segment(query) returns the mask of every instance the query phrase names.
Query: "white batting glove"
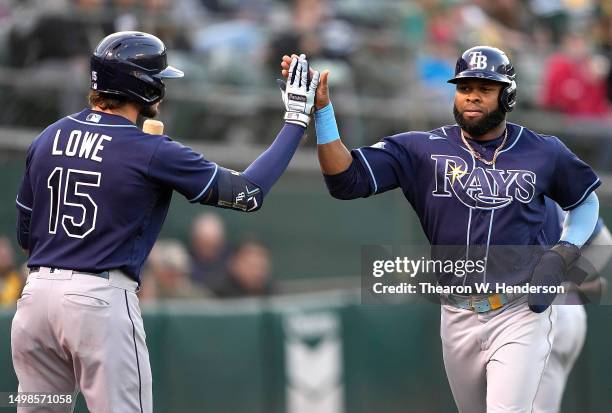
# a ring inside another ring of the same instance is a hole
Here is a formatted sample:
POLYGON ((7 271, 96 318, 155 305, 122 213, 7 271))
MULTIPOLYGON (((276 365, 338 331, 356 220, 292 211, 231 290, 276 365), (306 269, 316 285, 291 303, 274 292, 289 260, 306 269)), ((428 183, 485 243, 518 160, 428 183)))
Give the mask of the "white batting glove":
POLYGON ((278 79, 282 97, 286 110, 284 118, 287 123, 292 123, 300 126, 307 127, 314 109, 315 93, 319 83, 320 75, 316 70, 309 85, 308 80, 309 66, 304 53, 298 58, 293 57, 289 70, 287 82, 278 79))

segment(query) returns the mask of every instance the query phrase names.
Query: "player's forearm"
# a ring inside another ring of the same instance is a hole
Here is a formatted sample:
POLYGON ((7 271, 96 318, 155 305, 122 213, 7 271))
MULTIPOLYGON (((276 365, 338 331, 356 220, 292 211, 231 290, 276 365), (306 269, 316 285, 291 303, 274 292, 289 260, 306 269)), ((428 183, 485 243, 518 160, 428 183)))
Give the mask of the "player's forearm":
POLYGON ((318 157, 322 173, 326 175, 335 175, 345 171, 348 169, 352 161, 352 157, 349 151, 339 138, 338 140, 325 144, 317 145, 318 157))
POLYGON ((348 200, 368 196, 371 192, 368 179, 361 165, 355 162, 350 152, 341 141, 332 105, 330 104, 315 112, 315 122, 317 137, 317 149, 319 162, 326 184, 331 195, 338 199, 348 200))
POLYGON ((327 175, 335 175, 347 170, 352 162, 352 158, 349 151, 341 141, 334 113, 333 107, 330 102, 327 106, 315 112, 315 123, 317 138, 317 147, 319 162, 323 173, 327 175))
POLYGON ((281 130, 274 141, 269 148, 265 151, 243 172, 244 176, 261 189, 264 195, 266 195, 285 170, 296 151, 306 128, 293 124, 287 123, 281 130))
POLYGON ((257 158, 244 172, 240 173, 222 167, 218 168, 217 178, 201 201, 201 203, 221 208, 226 208, 246 212, 253 212, 261 208, 265 196, 287 167, 298 146, 305 129, 301 126, 287 123, 280 132, 272 145, 257 158))

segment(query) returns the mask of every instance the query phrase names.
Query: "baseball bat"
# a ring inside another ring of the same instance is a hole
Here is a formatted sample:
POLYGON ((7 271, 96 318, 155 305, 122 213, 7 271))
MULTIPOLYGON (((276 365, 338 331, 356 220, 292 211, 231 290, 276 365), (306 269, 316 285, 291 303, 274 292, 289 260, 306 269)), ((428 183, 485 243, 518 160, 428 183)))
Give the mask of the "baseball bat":
POLYGON ((150 119, 148 119, 144 121, 143 126, 143 130, 145 133, 159 135, 163 135, 164 125, 161 121, 150 119))

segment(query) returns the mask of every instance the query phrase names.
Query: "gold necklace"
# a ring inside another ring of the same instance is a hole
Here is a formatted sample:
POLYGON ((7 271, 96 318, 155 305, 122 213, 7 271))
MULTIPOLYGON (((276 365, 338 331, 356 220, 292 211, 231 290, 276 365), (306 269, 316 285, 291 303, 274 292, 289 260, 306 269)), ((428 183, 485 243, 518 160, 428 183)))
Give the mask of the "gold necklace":
POLYGON ((469 151, 474 157, 487 165, 491 166, 495 163, 500 151, 505 145, 507 141, 508 134, 508 130, 506 127, 504 137, 502 142, 495 150, 491 161, 484 159, 480 153, 476 152, 471 146, 465 137, 463 132, 461 129, 461 137, 463 142, 469 151))

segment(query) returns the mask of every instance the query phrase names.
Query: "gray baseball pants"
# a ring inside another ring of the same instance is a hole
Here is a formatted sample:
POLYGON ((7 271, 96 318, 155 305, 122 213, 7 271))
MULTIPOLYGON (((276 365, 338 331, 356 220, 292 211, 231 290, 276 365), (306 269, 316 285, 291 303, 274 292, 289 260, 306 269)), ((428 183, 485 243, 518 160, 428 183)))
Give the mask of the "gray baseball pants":
MULTIPOLYGON (((136 293, 137 283, 118 271, 111 271, 108 279, 66 270, 52 270, 43 267, 29 275, 12 322, 11 341, 13 363, 18 380, 20 392, 47 392, 76 395, 79 391, 83 394, 90 412, 95 413, 148 413, 152 412, 152 380, 144 329, 136 293)), ((72 412, 73 406, 56 406, 19 407, 17 413, 72 412)))
POLYGON ((556 311, 554 306, 539 314, 529 311, 525 296, 499 309, 482 314, 448 305, 441 306, 441 334, 444 363, 452 393, 460 413, 530 413, 550 354, 555 333, 556 311))
POLYGON ((533 413, 560 413, 563 394, 568 377, 584 345, 587 329, 587 322, 586 313, 582 305, 555 305, 557 313, 556 334, 551 354, 536 396, 533 413))

